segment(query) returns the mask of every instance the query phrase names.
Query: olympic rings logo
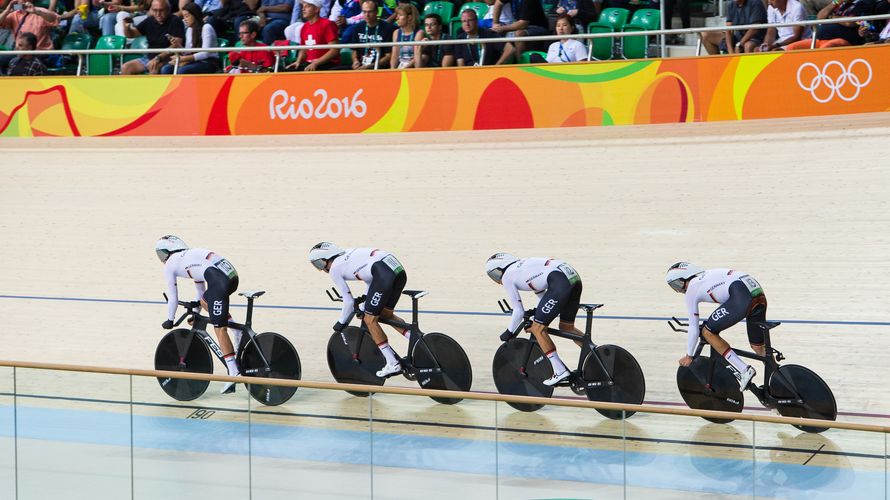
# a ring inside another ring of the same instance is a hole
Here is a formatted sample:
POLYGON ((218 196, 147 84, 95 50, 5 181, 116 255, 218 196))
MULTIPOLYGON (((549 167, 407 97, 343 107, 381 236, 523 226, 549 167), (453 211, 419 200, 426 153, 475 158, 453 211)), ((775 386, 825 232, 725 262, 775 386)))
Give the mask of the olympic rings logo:
POLYGON ((867 61, 860 59, 854 59, 846 68, 840 61, 829 61, 821 69, 815 64, 808 62, 800 66, 797 73, 797 80, 801 89, 810 93, 814 100, 820 103, 826 103, 830 101, 836 96, 842 100, 848 102, 852 101, 858 97, 862 89, 872 81, 872 69, 867 61))

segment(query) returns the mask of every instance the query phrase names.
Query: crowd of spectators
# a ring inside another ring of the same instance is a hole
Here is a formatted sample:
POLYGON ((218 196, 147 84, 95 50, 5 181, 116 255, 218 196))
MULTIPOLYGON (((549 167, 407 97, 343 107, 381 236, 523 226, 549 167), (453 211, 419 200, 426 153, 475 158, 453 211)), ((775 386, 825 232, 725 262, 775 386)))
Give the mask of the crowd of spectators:
MULTIPOLYGON (((120 74, 231 73, 271 71, 277 61, 271 51, 243 51, 240 47, 287 46, 280 52, 295 51, 296 57, 279 68, 288 71, 357 70, 511 64, 528 50, 532 62, 566 63, 587 60, 587 45, 573 37, 599 16, 604 7, 637 8, 658 8, 658 0, 484 0, 488 9, 477 10, 478 3, 464 6, 464 0, 454 0, 454 25, 433 10, 422 14, 427 0, 47 0, 47 8, 25 0, 0 0, 0 48, 34 47, 38 50, 52 49, 65 34, 90 32, 93 36, 117 35, 132 39, 140 37, 152 52, 120 64, 120 74), (467 43, 430 46, 408 45, 394 48, 380 47, 379 43, 461 39, 467 43), (351 51, 317 49, 313 46, 348 43, 366 46, 351 51), (524 42, 514 38, 552 34, 562 37, 556 42, 524 42), (229 54, 209 51, 225 42, 234 46, 229 54), (184 54, 164 51, 171 48, 194 49, 184 54), (495 43, 479 44, 478 39, 501 39, 495 43)), ((890 0, 728 0, 726 10, 726 25, 796 23, 815 15, 820 19, 890 13, 890 0)), ((709 54, 728 54, 807 48, 813 43, 810 28, 802 26, 762 29, 715 31, 702 33, 703 46, 709 54)), ((883 42, 890 39, 890 26, 885 23, 843 23, 821 25, 815 32, 815 46, 820 48, 883 42)), ((60 66, 65 57, 14 57, 0 53, 0 74, 43 74, 48 66, 60 66)), ((669 20, 676 1, 683 27, 689 26, 688 0, 665 0, 669 20)))

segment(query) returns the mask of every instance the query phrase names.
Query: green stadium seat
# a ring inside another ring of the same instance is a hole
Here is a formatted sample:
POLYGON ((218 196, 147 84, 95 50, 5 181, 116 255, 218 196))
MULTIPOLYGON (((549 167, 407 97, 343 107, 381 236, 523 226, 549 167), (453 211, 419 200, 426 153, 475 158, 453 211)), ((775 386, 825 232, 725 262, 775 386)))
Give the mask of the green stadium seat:
MULTIPOLYGON (((148 49, 148 41, 144 36, 140 36, 135 38, 131 40, 128 48, 133 49, 148 49)), ((125 54, 122 59, 122 64, 132 60, 138 59, 142 56, 139 54, 125 54)))
POLYGON ((644 30, 651 31, 660 29, 660 11, 656 9, 640 9, 635 12, 627 24, 630 25, 636 26, 644 30))
MULTIPOLYGON (((92 40, 90 35, 86 33, 73 33, 66 36, 63 41, 60 48, 62 50, 85 50, 89 49, 92 40)), ((83 56, 71 56, 69 61, 61 67, 47 69, 48 74, 80 74, 83 66, 83 56)))
MULTIPOLYGON (((91 54, 88 56, 87 69, 87 75, 112 75, 114 67, 114 54, 91 54)), ((123 49, 127 40, 124 36, 111 35, 100 37, 97 43, 95 49, 104 50, 114 49, 115 50, 123 49)))
MULTIPOLYGON (((588 46, 591 47, 591 60, 608 60, 613 58, 613 45, 614 37, 604 37, 588 39, 588 46)), ((588 34, 615 33, 610 25, 598 22, 588 23, 587 30, 588 34)))
POLYGON ((598 21, 600 23, 606 24, 610 26, 614 32, 620 32, 627 22, 630 15, 628 9, 616 8, 605 8, 602 12, 598 21))
POLYGON ((347 66, 351 66, 353 57, 352 58, 353 52, 350 48, 344 48, 340 50, 340 57, 341 65, 347 66))
POLYGON ((423 10, 421 17, 431 13, 438 14, 442 19, 443 25, 449 25, 453 16, 454 4, 448 1, 437 1, 439 0, 427 3, 423 10))
MULTIPOLYGON (((622 31, 627 32, 640 32, 660 29, 660 12, 655 9, 641 9, 635 12, 629 23, 624 26, 622 31)), ((648 51, 649 39, 648 35, 641 35, 639 36, 630 36, 622 38, 621 49, 621 54, 624 59, 642 59, 648 57, 648 51)))
POLYGON ((531 56, 535 54, 539 55, 546 60, 547 53, 539 51, 524 51, 520 56, 519 60, 519 64, 534 64, 531 60, 531 56))

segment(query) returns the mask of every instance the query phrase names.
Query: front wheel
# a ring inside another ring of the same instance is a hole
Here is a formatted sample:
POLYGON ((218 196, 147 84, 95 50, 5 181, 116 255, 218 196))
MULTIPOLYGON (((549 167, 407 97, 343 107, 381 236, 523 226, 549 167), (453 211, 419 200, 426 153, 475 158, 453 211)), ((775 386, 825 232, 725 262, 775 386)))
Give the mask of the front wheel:
MULTIPOLYGON (((472 383, 472 368, 465 352, 459 344, 452 338, 442 333, 430 333, 422 336, 415 344, 412 355, 412 362, 417 374, 417 380, 421 388, 460 391, 469 391, 472 383)), ((462 398, 431 397, 432 399, 443 404, 457 404, 462 398)))
MULTIPOLYGON (((700 356, 695 358, 689 367, 679 366, 677 373, 677 385, 682 397, 688 406, 694 409, 723 411, 740 413, 743 409, 744 399, 737 380, 727 366, 727 361, 721 357, 715 361, 714 372, 709 384, 710 358, 706 356, 700 356)), ((717 423, 729 423, 734 419, 726 419, 703 417, 707 420, 717 423)))
MULTIPOLYGON (((588 399, 592 401, 609 402, 627 404, 641 404, 645 394, 645 382, 643 373, 636 359, 626 350, 619 346, 613 345, 601 345, 586 357, 582 366, 582 377, 588 399), (610 377, 612 385, 608 385, 610 377)), ((597 409, 604 416, 611 419, 619 419, 629 417, 636 412, 628 411, 597 409)))
MULTIPOLYGON (((329 340, 327 348, 327 357, 330 370, 335 380, 342 383, 382 386, 386 380, 377 376, 376 372, 383 368, 386 362, 383 355, 369 334, 365 334, 359 327, 350 326, 345 328, 340 332, 334 332, 329 340)), ((346 391, 353 395, 361 397, 368 397, 368 392, 346 391)))
MULTIPOLYGON (((777 408, 781 416, 828 420, 835 421, 837 414, 836 402, 831 390, 821 377, 811 370, 803 366, 791 364, 780 366, 769 380, 769 391, 770 395, 780 401, 777 408)), ((814 426, 794 425, 799 429, 806 432, 817 433, 824 432, 827 428, 814 426)))
MULTIPOLYGON (((154 364, 156 370, 175 371, 181 372, 211 374, 213 370, 211 353, 204 342, 189 329, 177 329, 169 332, 161 339, 156 348, 154 364)), ((158 377, 158 381, 164 391, 171 397, 179 401, 191 401, 201 396, 206 390, 209 385, 209 381, 158 377)))
MULTIPOLYGON (((553 375, 552 367, 537 343, 531 343, 528 339, 520 338, 514 338, 500 345, 494 356, 492 369, 494 381, 499 393, 509 395, 530 396, 548 398, 553 394, 553 387, 544 385, 543 381, 549 378, 553 375)), ((508 402, 509 405, 520 411, 531 412, 541 408, 545 405, 508 402)))
MULTIPOLYGON (((239 354, 239 365, 243 376, 299 380, 301 376, 301 364, 297 351, 289 341, 281 335, 273 332, 265 332, 255 336, 252 342, 248 341, 239 354)), ((290 399, 296 391, 297 387, 278 386, 257 384, 249 384, 248 389, 253 398, 264 405, 273 406, 282 404, 290 399)))

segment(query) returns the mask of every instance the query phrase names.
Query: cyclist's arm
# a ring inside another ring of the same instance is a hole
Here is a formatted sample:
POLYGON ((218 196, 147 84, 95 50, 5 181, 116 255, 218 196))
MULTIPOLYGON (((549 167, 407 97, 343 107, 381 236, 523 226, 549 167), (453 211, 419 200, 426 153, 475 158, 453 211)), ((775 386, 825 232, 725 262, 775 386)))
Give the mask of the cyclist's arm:
POLYGON ((354 302, 355 302, 350 289, 341 274, 332 270, 331 277, 336 288, 342 297, 343 301, 343 305, 339 322, 346 325, 352 318, 354 311, 354 302))
POLYGON ((203 298, 206 291, 206 287, 205 282, 201 281, 195 281, 196 293, 196 301, 200 302, 203 298))
POLYGON ((167 282, 167 296, 168 300, 167 305, 168 313, 168 320, 174 320, 177 307, 178 295, 176 276, 174 272, 165 269, 165 278, 167 282))
POLYGON ((699 328, 699 308, 696 293, 690 293, 688 290, 685 297, 688 314, 688 326, 687 349, 687 355, 693 356, 699 341, 699 337, 700 333, 699 328))
POLYGON ((518 289, 510 283, 505 282, 503 285, 508 297, 508 300, 513 311, 512 312, 511 320, 509 330, 513 331, 520 326, 524 319, 524 309, 518 289))

